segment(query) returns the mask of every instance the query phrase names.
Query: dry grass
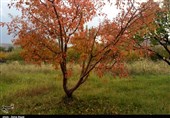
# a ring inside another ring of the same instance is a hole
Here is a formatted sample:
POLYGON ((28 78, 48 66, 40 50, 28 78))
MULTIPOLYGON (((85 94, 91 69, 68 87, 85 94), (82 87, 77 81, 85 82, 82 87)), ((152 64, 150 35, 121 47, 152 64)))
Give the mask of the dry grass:
MULTIPOLYGON (((89 79, 74 93, 74 97, 77 97, 74 100, 62 101, 62 97, 64 96, 64 92, 62 86, 62 76, 60 71, 55 71, 51 65, 43 65, 40 67, 33 65, 26 65, 15 62, 7 64, 1 64, 0 89, 0 106, 4 105, 8 105, 13 103, 15 106, 14 110, 9 112, 12 114, 170 114, 170 104, 169 100, 170 96, 169 92, 170 88, 170 72, 169 74, 170 67, 162 62, 152 62, 148 60, 141 60, 143 61, 134 62, 127 65, 132 76, 128 79, 118 79, 106 73, 102 78, 97 77, 94 72, 90 75, 89 79)), ((79 70, 79 65, 74 65, 73 69, 75 73, 73 77, 69 79, 70 85, 73 85, 77 81, 79 70)), ((0 115, 4 113, 0 111, 0 115)))
POLYGON ((153 61, 145 59, 141 59, 143 60, 133 62, 129 64, 127 64, 128 69, 130 73, 130 74, 134 75, 132 74, 170 74, 170 66, 166 63, 162 61, 153 62, 153 61))

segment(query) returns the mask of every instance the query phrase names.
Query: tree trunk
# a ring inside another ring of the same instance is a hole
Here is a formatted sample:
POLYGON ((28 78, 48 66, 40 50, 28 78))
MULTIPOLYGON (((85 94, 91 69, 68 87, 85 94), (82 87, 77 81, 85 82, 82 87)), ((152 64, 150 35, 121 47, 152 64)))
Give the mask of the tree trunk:
POLYGON ((65 93, 68 98, 71 98, 72 96, 73 91, 68 89, 67 86, 67 79, 64 75, 63 80, 63 88, 65 93))
POLYGON ((86 80, 88 78, 89 74, 88 72, 88 74, 83 76, 79 78, 79 80, 76 85, 72 88, 70 90, 67 86, 67 84, 68 80, 67 82, 68 79, 66 65, 66 63, 62 63, 60 64, 63 76, 63 88, 65 93, 68 98, 71 98, 74 91, 78 89, 79 88, 81 84, 85 82, 84 79, 86 80))
MULTIPOLYGON (((80 85, 84 83, 85 81, 83 83, 84 78, 87 79, 89 75, 89 73, 87 76, 81 77, 77 83, 73 88, 69 90, 67 89, 65 92, 68 98, 71 98, 74 91, 78 89, 80 86, 80 85)), ((67 87, 66 86, 66 88, 67 88, 67 87)))
POLYGON ((82 83, 82 79, 83 80, 81 77, 75 86, 73 88, 69 89, 67 87, 67 79, 65 77, 63 80, 63 87, 67 97, 70 98, 72 97, 73 92, 79 88, 82 83))
POLYGON ((66 92, 66 96, 69 98, 73 98, 72 97, 74 91, 69 90, 66 92))
POLYGON ((63 77, 63 88, 65 93, 68 98, 71 98, 72 96, 73 91, 68 89, 67 84, 67 79, 68 81, 67 74, 66 63, 61 63, 60 66, 62 71, 63 77))
POLYGON ((75 89, 76 88, 72 89, 68 89, 67 86, 67 85, 64 81, 63 86, 63 88, 65 93, 68 98, 72 98, 73 93, 78 87, 75 89))

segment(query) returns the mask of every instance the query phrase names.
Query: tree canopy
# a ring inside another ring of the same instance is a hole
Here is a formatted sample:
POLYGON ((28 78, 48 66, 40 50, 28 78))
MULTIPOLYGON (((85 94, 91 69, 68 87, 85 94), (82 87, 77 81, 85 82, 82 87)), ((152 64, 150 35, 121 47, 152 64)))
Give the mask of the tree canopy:
MULTIPOLYGON (((100 77, 106 71, 111 70, 114 74, 117 70, 120 76, 127 76, 127 72, 124 65, 123 61, 126 56, 125 51, 133 50, 135 42, 133 37, 139 29, 143 35, 147 32, 147 30, 141 30, 146 25, 151 29, 155 29, 155 26, 151 23, 155 19, 155 15, 160 9, 159 5, 152 0, 148 0, 145 2, 140 2, 133 0, 117 0, 116 5, 120 12, 117 17, 110 21, 106 18, 98 27, 94 27, 89 29, 84 27, 84 24, 91 20, 97 15, 103 15, 103 13, 99 12, 105 3, 104 1, 94 0, 28 0, 26 3, 25 0, 18 0, 20 1, 10 3, 8 7, 15 7, 22 12, 21 17, 11 17, 14 19, 9 23, 1 23, 1 25, 7 25, 9 33, 14 34, 18 36, 14 39, 14 43, 21 46, 23 49, 22 55, 26 61, 35 63, 36 64, 40 64, 43 62, 50 63, 54 65, 56 69, 60 68, 62 72, 63 78, 63 88, 67 96, 71 97, 73 92, 88 79, 90 72, 95 69, 100 77), (67 60, 69 51, 68 52, 69 45, 72 45, 75 50, 80 53, 79 60, 79 64, 81 68, 79 77, 75 86, 68 88, 68 80, 72 75, 71 66, 67 66, 74 62, 74 60, 67 60)), ((107 1, 110 3, 110 0, 107 1)))
POLYGON ((151 24, 156 28, 152 29, 147 25, 146 24, 143 29, 148 31, 143 33, 145 34, 141 35, 141 30, 139 30, 135 37, 137 40, 140 47, 140 48, 142 47, 154 54, 155 54, 161 59, 167 63, 169 66, 170 64, 170 1, 166 0, 164 0, 163 3, 162 8, 161 6, 161 11, 160 11, 156 13, 156 17, 151 24), (149 40, 150 44, 149 45, 145 47, 139 44, 145 40, 149 40), (163 52, 160 52, 154 48, 156 46, 161 46, 163 48, 163 52))

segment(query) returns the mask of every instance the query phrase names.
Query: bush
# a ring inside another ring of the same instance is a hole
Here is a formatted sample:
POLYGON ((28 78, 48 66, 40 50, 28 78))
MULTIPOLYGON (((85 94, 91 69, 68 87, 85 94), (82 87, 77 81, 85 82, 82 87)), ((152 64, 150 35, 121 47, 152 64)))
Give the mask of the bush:
POLYGON ((14 47, 12 46, 10 46, 7 51, 10 52, 14 50, 14 47))
POLYGON ((125 60, 128 62, 131 62, 139 60, 141 57, 138 53, 137 51, 132 50, 129 52, 127 52, 125 60))
POLYGON ((0 62, 6 62, 7 58, 7 54, 4 52, 0 52, 0 62))
POLYGON ((5 48, 4 47, 0 47, 0 52, 4 52, 5 50, 5 48))
POLYGON ((8 55, 6 59, 8 60, 6 61, 23 61, 23 58, 20 56, 21 48, 15 48, 17 49, 12 50, 14 51, 8 52, 8 55))
POLYGON ((68 56, 67 54, 68 58, 67 57, 68 61, 73 61, 77 63, 79 59, 80 55, 74 48, 69 48, 68 51, 68 56))

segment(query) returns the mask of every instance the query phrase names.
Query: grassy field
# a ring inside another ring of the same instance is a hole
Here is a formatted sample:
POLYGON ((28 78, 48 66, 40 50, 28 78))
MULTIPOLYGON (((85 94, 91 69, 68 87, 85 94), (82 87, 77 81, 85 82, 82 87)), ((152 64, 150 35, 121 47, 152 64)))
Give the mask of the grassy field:
MULTIPOLYGON (((138 61, 126 65, 129 69, 130 76, 127 78, 114 78, 109 74, 105 74, 103 78, 98 78, 95 73, 91 74, 88 81, 82 86, 74 93, 74 99, 67 99, 63 98, 64 94, 62 87, 61 75, 60 71, 56 71, 49 65, 42 65, 42 67, 38 67, 33 65, 23 65, 15 62, 8 64, 0 64, 0 106, 14 104, 14 109, 9 111, 9 114, 170 114, 170 69, 167 65, 162 62, 153 62, 146 60, 142 61, 138 61)), ((76 81, 76 76, 70 79, 72 79, 71 85, 76 81)), ((4 114, 1 110, 0 114, 4 114)))

